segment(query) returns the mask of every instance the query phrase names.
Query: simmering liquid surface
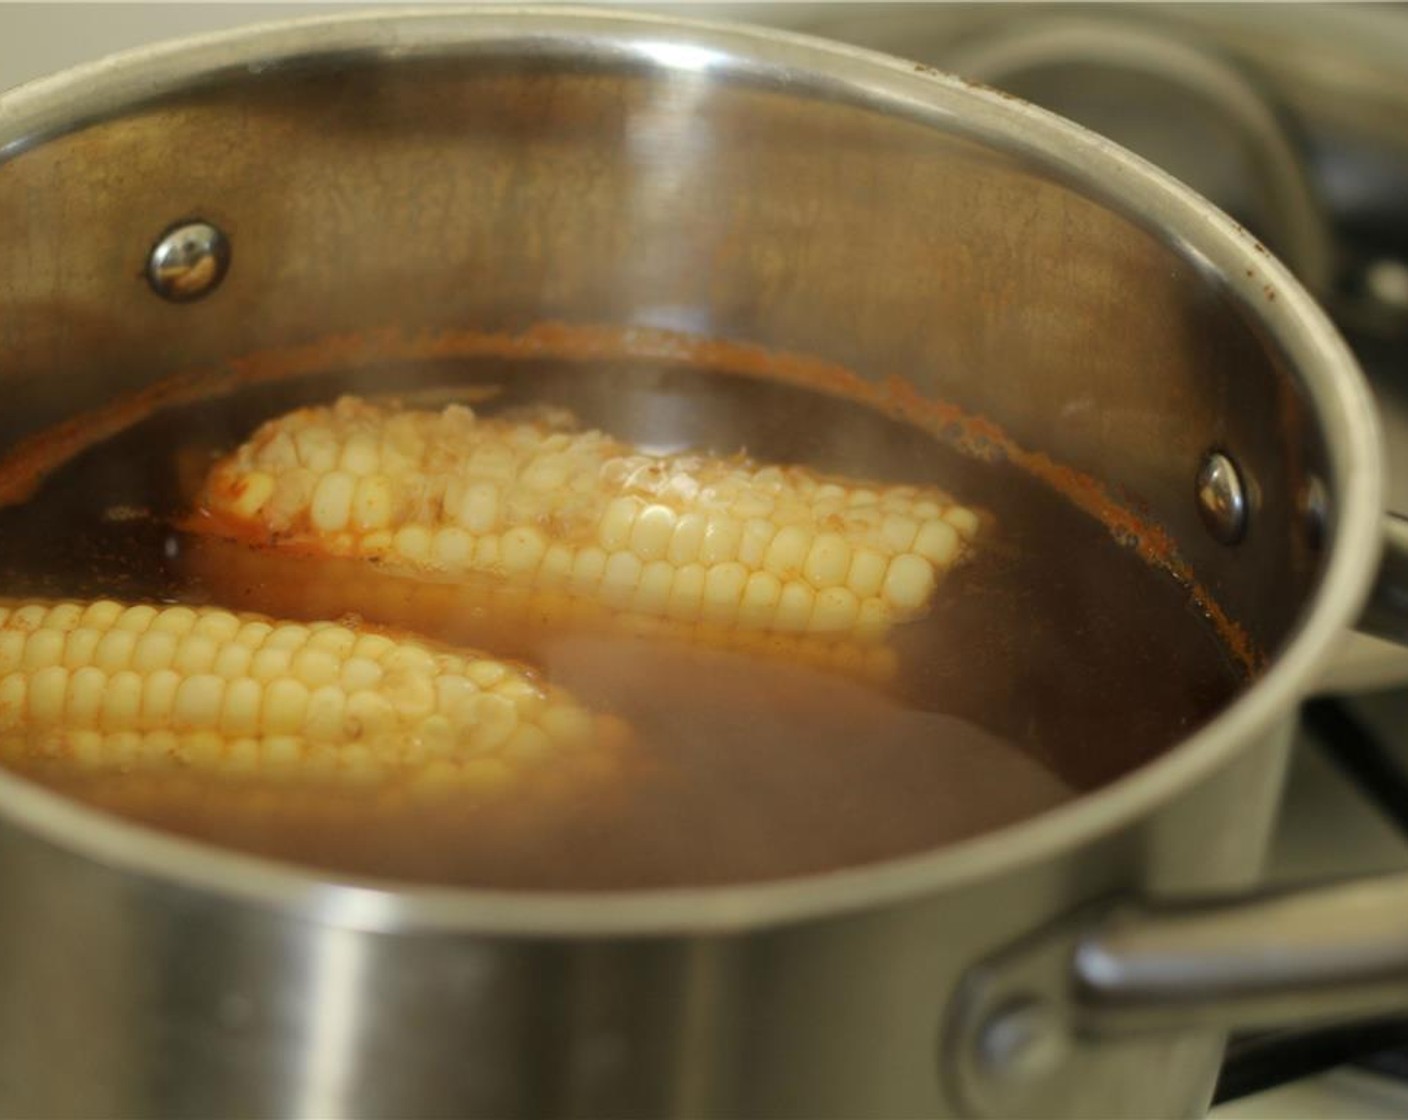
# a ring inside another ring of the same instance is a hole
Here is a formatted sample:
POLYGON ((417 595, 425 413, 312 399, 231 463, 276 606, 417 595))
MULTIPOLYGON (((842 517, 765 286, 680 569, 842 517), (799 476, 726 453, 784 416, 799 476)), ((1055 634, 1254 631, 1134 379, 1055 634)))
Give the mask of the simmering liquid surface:
MULTIPOLYGON (((77 797, 167 829, 244 849, 356 874, 511 888, 621 888, 749 881, 828 870, 933 848, 1013 822, 1115 778, 1176 742, 1225 703, 1241 684, 1240 674, 1185 590, 1114 541, 1105 528, 1017 469, 966 457, 920 430, 832 396, 769 382, 654 364, 598 366, 462 363, 306 379, 160 413, 68 464, 26 505, 0 511, 0 596, 220 602, 187 562, 193 542, 174 527, 209 464, 275 413, 347 392, 415 395, 437 386, 470 399, 480 414, 542 404, 569 409, 581 422, 656 451, 701 449, 878 480, 935 484, 993 517, 969 563, 941 583, 930 614, 891 633, 900 673, 885 687, 808 666, 634 638, 551 630, 535 647, 537 668, 589 706, 617 714, 633 728, 645 766, 572 799, 449 806, 399 815, 363 813, 346 792, 327 792, 325 813, 279 812, 273 785, 257 806, 222 789, 220 776, 191 777, 154 797, 135 774, 80 775, 55 764, 17 763, 27 776, 77 797)), ((238 608, 290 614, 286 588, 245 587, 238 608)), ((495 633, 430 635, 498 651, 495 633)))

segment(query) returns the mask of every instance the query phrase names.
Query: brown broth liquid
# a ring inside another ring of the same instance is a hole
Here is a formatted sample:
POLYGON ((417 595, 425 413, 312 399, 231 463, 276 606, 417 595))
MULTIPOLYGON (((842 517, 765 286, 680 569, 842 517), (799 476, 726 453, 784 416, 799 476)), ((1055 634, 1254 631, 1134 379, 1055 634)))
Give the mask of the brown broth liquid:
MULTIPOLYGON (((753 657, 566 630, 537 645, 537 663, 549 680, 629 722, 646 765, 571 798, 386 814, 327 790, 315 811, 301 811, 271 784, 257 806, 221 787, 229 779, 191 774, 155 797, 137 774, 80 775, 51 764, 16 764, 27 776, 83 800, 182 834, 349 874, 519 889, 587 889, 718 884, 820 872, 935 848, 1030 816, 1117 777, 1163 751, 1222 706, 1242 684, 1241 674, 1185 589, 1114 541, 1106 528, 1012 466, 969 458, 916 428, 821 392, 671 365, 466 362, 303 379, 158 413, 65 466, 27 504, 0 511, 0 596, 220 602, 185 561, 191 542, 173 527, 202 471, 271 415, 345 391, 412 394, 436 387, 487 399, 479 412, 547 404, 652 450, 704 449, 872 479, 935 484, 994 518, 973 560, 940 584, 931 613, 891 634, 900 656, 900 678, 884 689, 830 672, 753 657)), ((495 650, 493 634, 436 635, 495 650)), ((252 585, 235 607, 258 605, 262 588, 252 585)), ((289 596, 264 588, 285 615, 289 596)))

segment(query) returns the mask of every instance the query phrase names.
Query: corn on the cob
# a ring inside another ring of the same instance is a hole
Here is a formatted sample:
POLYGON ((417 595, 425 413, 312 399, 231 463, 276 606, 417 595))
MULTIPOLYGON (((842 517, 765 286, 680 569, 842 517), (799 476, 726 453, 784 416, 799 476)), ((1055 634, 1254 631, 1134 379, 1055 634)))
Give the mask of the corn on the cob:
POLYGON ((646 455, 598 431, 567 432, 536 423, 479 418, 467 407, 451 406, 440 412, 397 410, 345 397, 332 406, 301 409, 267 423, 209 474, 194 528, 306 555, 362 558, 401 573, 448 580, 487 575, 509 584, 596 602, 632 616, 727 630, 871 639, 926 610, 939 577, 961 560, 978 529, 979 517, 931 487, 866 485, 791 466, 763 466, 746 459, 646 455))
POLYGON ((13 763, 36 758, 61 761, 80 771, 148 772, 173 769, 263 780, 409 787, 484 795, 507 789, 532 772, 587 754, 614 755, 624 743, 625 731, 613 717, 596 715, 511 663, 334 622, 289 623, 207 607, 131 605, 104 601, 0 603, 0 754, 13 763))

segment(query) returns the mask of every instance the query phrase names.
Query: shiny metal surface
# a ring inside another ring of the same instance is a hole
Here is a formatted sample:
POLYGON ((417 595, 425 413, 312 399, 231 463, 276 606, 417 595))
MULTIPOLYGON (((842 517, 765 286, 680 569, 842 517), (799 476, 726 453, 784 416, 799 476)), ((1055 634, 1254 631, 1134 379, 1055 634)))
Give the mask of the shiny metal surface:
POLYGON ((1297 1026, 1390 1014, 1408 1007, 1408 877, 1392 874, 1239 898, 1214 897, 1155 905, 1116 904, 1074 916, 992 958, 972 972, 950 1022, 945 1056, 950 1080, 974 1112, 992 1115, 1039 1114, 1051 1100, 1076 1101, 1092 1115, 1114 1115, 1101 1087, 1088 1082, 1088 1054, 1106 1043, 1192 1030, 1297 1026), (1029 1058, 1033 1050, 1066 1055, 1066 1061, 1038 1063, 1029 1058), (998 1052, 994 1061, 993 1036, 1018 1040, 998 1052))
POLYGON ((212 224, 202 221, 181 222, 163 234, 151 249, 147 265, 147 277, 154 291, 171 302, 187 302, 204 297, 214 290, 224 277, 230 263, 230 245, 224 233, 212 224))
MULTIPOLYGON (((333 352, 344 365, 385 360, 387 341, 456 329, 508 334, 549 319, 731 338, 840 363, 871 379, 900 373, 923 391, 994 419, 1020 442, 1109 481, 1164 522, 1193 570, 1275 658, 1257 685, 1178 748, 1125 780, 1035 820, 943 851, 827 876, 752 887, 613 895, 521 895, 345 883, 164 837, 89 812, 8 777, 0 781, 0 1111, 16 1114, 949 1116, 972 1103, 936 1066, 933 1041, 970 964, 1079 904, 1107 896, 1239 889, 1254 878, 1272 821, 1292 710, 1364 603, 1380 547, 1381 471, 1374 411, 1349 354, 1312 301, 1251 236, 1135 157, 1030 107, 915 66, 789 36, 586 11, 480 10, 315 22, 146 51, 19 90, 0 101, 0 320, 1 446, 169 373, 217 369, 257 351, 333 352), (200 213, 228 233, 241 258, 213 299, 177 306, 152 298, 142 274, 152 229, 176 213, 200 213), (1188 487, 1208 446, 1227 448, 1257 496, 1256 519, 1235 551, 1207 538, 1188 487), (1312 477, 1324 480, 1328 514, 1324 535, 1309 533, 1297 498, 1312 477)), ((1048 1112, 1188 1115, 1207 1103, 1220 1047, 1216 1031, 1082 1042, 1048 1112)))
POLYGON ((1117 915, 1083 937, 1075 948, 1073 963, 1081 1029, 1102 1032, 1187 1028, 1191 1025, 1260 1026, 1373 1016, 1408 1007, 1408 880, 1400 876, 1385 876, 1266 897, 1117 915))
POLYGON ((1205 458, 1196 478, 1195 493, 1199 510, 1210 533, 1223 544, 1230 545, 1239 542, 1246 532, 1249 513, 1246 493, 1236 466, 1230 458, 1220 452, 1211 452, 1205 458))

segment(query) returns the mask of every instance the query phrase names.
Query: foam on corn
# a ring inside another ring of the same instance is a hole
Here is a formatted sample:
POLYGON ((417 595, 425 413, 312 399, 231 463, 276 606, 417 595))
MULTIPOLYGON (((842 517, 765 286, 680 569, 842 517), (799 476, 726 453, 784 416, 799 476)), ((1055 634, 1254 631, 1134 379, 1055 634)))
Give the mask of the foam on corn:
POLYGON ((520 586, 586 598, 633 617, 741 631, 878 640, 894 624, 925 612, 940 577, 962 559, 979 526, 978 516, 932 488, 867 484, 829 477, 796 466, 765 466, 743 458, 645 454, 598 431, 561 432, 545 424, 481 418, 458 404, 439 411, 403 410, 345 397, 333 405, 300 409, 269 422, 210 472, 195 527, 308 555, 364 558, 392 570, 451 580, 478 573, 520 586))
POLYGON ((535 770, 621 749, 626 733, 616 720, 591 713, 561 691, 544 687, 520 667, 484 656, 332 622, 290 623, 208 607, 129 605, 103 599, 95 602, 0 602, 0 753, 10 761, 57 760, 84 772, 180 770, 265 780, 397 785, 483 793, 507 789, 535 770))

